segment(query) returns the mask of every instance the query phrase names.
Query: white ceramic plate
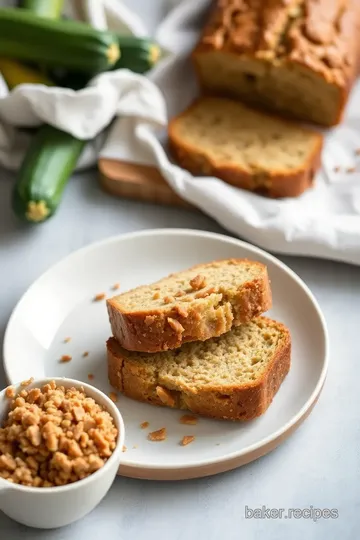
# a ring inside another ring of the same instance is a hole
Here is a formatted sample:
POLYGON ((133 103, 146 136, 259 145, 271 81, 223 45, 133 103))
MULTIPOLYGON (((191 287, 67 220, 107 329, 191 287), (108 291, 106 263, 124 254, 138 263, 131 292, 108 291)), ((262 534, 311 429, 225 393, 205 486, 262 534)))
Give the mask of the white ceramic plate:
POLYGON ((197 425, 189 426, 178 423, 182 412, 139 403, 120 395, 118 403, 126 425, 126 451, 120 473, 127 476, 151 479, 182 479, 213 474, 234 468, 255 459, 273 449, 293 431, 308 415, 320 394, 327 372, 327 332, 323 316, 312 294, 299 277, 283 264, 263 251, 233 238, 206 232, 176 229, 172 230, 157 230, 128 234, 97 243, 72 254, 49 270, 32 285, 17 305, 9 321, 4 342, 4 366, 9 382, 14 383, 29 377, 65 376, 88 382, 87 374, 92 373, 95 377, 92 384, 107 392, 111 390, 107 381, 105 342, 110 333, 105 301, 93 302, 93 296, 104 291, 107 295, 117 294, 110 287, 120 282, 122 291, 160 278, 168 274, 200 263, 223 258, 251 258, 267 264, 272 284, 274 306, 269 315, 285 323, 290 329, 292 336, 292 368, 268 410, 262 417, 247 423, 237 423, 200 418, 197 425), (167 427, 168 437, 165 442, 151 442, 147 440, 147 431, 167 427), (179 442, 184 435, 196 435, 195 442, 185 447, 180 446, 179 442), (59 363, 62 354, 72 355, 70 363, 59 363), (140 423, 149 421, 149 429, 140 430, 140 423), (89 351, 88 357, 82 357, 83 351, 89 351), (71 337, 71 342, 64 343, 65 337, 71 337))

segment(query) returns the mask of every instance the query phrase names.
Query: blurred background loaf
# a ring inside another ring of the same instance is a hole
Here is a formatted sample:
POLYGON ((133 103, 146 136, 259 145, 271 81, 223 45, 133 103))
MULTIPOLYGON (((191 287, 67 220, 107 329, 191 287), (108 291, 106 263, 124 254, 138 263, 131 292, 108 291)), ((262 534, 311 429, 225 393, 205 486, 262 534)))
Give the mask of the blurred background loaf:
POLYGON ((253 105, 259 105, 273 111, 277 111, 304 121, 326 126, 335 125, 340 121, 350 90, 359 71, 360 0, 217 0, 192 56, 203 92, 237 97, 253 105))

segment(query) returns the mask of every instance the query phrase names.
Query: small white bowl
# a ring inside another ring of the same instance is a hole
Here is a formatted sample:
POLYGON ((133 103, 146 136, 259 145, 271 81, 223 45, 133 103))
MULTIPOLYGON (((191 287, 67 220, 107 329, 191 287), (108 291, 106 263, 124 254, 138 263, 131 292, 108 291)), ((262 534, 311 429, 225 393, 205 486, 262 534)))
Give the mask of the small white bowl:
MULTIPOLYGON (((29 487, 12 483, 0 477, 0 509, 11 518, 27 526, 46 529, 59 527, 67 525, 83 517, 94 509, 107 493, 115 478, 120 464, 125 436, 124 422, 118 409, 112 401, 102 392, 88 384, 79 381, 66 378, 58 378, 54 377, 35 381, 25 388, 28 389, 39 387, 53 380, 59 385, 66 387, 83 387, 87 396, 91 397, 100 405, 107 409, 112 417, 119 433, 116 447, 111 456, 102 468, 82 480, 63 486, 44 488, 29 487)), ((0 393, 0 427, 8 414, 9 406, 9 401, 4 390, 0 393)), ((16 393, 20 390, 21 385, 14 385, 16 393)))

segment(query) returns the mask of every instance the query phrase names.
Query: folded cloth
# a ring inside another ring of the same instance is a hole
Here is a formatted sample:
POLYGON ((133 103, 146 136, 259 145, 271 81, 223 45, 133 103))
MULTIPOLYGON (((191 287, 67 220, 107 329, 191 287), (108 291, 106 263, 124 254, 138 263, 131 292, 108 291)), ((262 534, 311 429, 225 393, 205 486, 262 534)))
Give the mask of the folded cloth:
MULTIPOLYGON (((35 126, 47 122, 84 139, 94 138, 93 143, 87 147, 77 167, 94 164, 98 156, 158 167, 173 190, 212 217, 232 233, 275 253, 310 256, 360 264, 360 173, 346 173, 358 164, 360 169, 360 156, 356 157, 356 149, 360 148, 360 119, 358 115, 360 99, 360 83, 353 89, 343 122, 340 126, 324 131, 326 138, 321 169, 317 175, 315 187, 296 199, 272 200, 228 185, 214 177, 197 178, 174 164, 169 157, 166 148, 166 129, 168 119, 182 110, 194 99, 198 90, 188 56, 198 37, 210 0, 168 0, 169 13, 157 27, 155 38, 166 52, 165 57, 147 77, 135 74, 127 70, 119 70, 97 76, 86 89, 77 92, 59 88, 45 88, 40 85, 23 85, 9 93, 0 81, 0 164, 13 169, 18 168, 30 136, 18 128, 35 126), (339 165, 342 172, 334 172, 339 165), (110 128, 105 129, 114 118, 110 128)), ((73 0, 78 12, 95 26, 146 36, 148 31, 145 23, 119 0, 73 0)))

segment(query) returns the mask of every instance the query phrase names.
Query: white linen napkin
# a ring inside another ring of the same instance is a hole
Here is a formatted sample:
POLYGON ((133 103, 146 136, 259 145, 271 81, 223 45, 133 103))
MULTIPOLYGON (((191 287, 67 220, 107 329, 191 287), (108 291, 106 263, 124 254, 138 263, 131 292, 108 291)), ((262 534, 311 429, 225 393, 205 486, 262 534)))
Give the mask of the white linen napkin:
MULTIPOLYGON (((27 137, 17 129, 18 123, 34 126, 45 120, 83 139, 99 135, 81 158, 79 168, 94 162, 98 156, 157 166, 169 184, 179 195, 204 211, 233 233, 268 250, 278 253, 304 255, 337 260, 360 265, 360 173, 346 173, 357 165, 360 172, 360 157, 355 155, 360 146, 360 82, 354 87, 342 125, 327 131, 322 168, 317 175, 315 187, 296 199, 272 200, 232 187, 215 178, 196 178, 173 163, 166 153, 166 132, 167 120, 187 106, 196 95, 197 87, 187 56, 196 41, 210 0, 172 0, 173 7, 158 27, 155 37, 167 53, 165 58, 150 74, 148 78, 123 70, 103 74, 95 78, 88 89, 77 92, 65 89, 23 85, 8 94, 0 87, 0 163, 11 168, 17 168, 26 146, 27 137), (114 116, 118 117, 107 132, 104 145, 101 132, 114 116), (343 172, 334 172, 339 165, 343 172)), ((82 11, 93 26, 123 29, 141 36, 147 33, 146 25, 119 0, 82 0, 82 11)))

